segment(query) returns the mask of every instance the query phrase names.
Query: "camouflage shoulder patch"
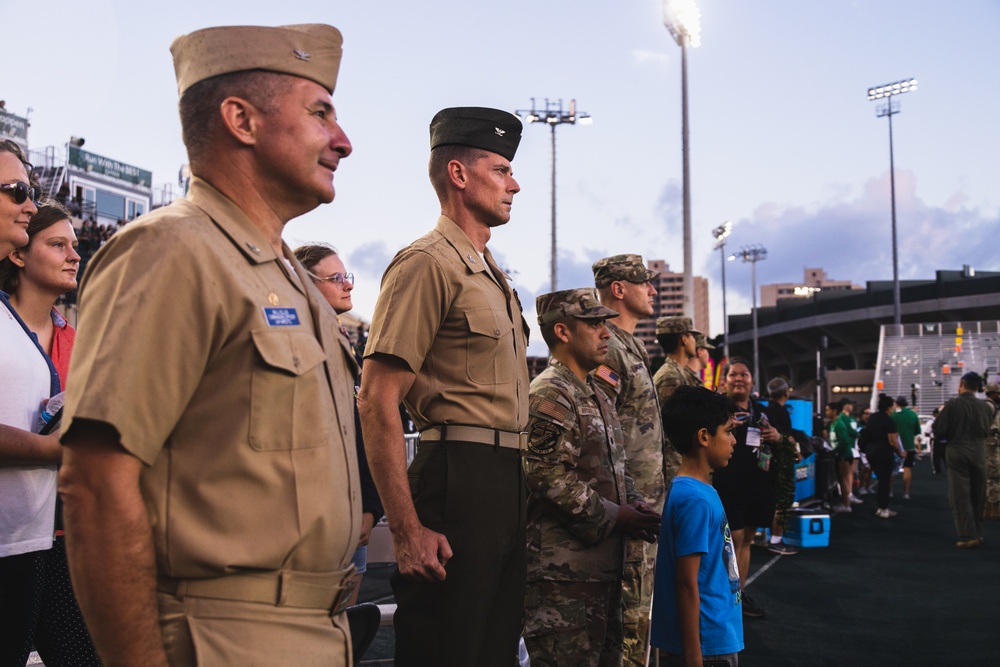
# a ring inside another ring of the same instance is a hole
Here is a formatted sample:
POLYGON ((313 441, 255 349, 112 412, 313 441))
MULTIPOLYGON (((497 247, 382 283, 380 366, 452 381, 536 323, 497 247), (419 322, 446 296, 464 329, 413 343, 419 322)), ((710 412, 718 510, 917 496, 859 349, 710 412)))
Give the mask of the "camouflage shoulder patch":
POLYGON ((606 365, 602 364, 594 371, 594 375, 605 382, 613 388, 617 387, 620 381, 620 375, 606 365))
POLYGON ((552 422, 544 421, 538 421, 533 424, 529 433, 529 438, 528 447, 530 451, 538 455, 545 455, 551 453, 555 449, 561 430, 558 425, 552 422))

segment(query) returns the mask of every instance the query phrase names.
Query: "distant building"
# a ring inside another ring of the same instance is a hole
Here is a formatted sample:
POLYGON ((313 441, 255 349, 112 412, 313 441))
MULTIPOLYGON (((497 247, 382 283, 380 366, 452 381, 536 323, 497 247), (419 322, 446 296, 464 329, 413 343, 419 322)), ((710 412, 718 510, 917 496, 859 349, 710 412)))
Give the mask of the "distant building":
POLYGON ((41 151, 31 151, 31 158, 44 194, 65 204, 77 219, 91 220, 99 225, 115 226, 122 222, 128 222, 150 211, 153 206, 152 172, 141 168, 83 150, 83 139, 73 139, 66 145, 65 160, 59 160, 54 146, 41 151))
MULTIPOLYGON (((684 312, 683 273, 672 272, 665 260, 657 259, 647 261, 647 267, 651 270, 659 272, 660 276, 654 283, 657 293, 654 299, 654 313, 652 317, 639 321, 634 334, 645 344, 650 359, 661 358, 665 355, 656 340, 655 331, 655 323, 657 318, 665 316, 682 316, 684 312)), ((705 277, 693 276, 694 303, 692 308, 694 325, 697 330, 709 336, 709 314, 708 281, 705 277)))
POLYGON ((865 288, 847 281, 832 280, 828 279, 825 270, 821 268, 805 268, 803 283, 785 283, 764 285, 760 286, 761 307, 774 307, 779 299, 796 299, 809 298, 818 292, 823 291, 864 290, 865 288))
MULTIPOLYGON (((821 290, 808 299, 782 299, 775 305, 758 309, 758 323, 760 383, 782 374, 795 387, 817 376, 817 358, 822 358, 821 369, 873 371, 889 337, 902 335, 893 325, 893 284, 891 280, 868 281, 865 290, 821 290), (884 324, 887 328, 886 336, 880 335, 884 324)), ((931 279, 900 281, 902 330, 908 336, 952 337, 947 347, 955 348, 958 326, 965 326, 976 335, 992 336, 982 350, 971 345, 957 357, 974 370, 995 369, 998 363, 989 348, 1000 349, 1000 334, 996 333, 1000 319, 1000 272, 982 272, 965 266, 962 270, 938 270, 931 279)), ((729 315, 730 355, 751 358, 753 335, 752 314, 729 315)), ((935 360, 939 373, 944 374, 944 364, 956 376, 959 365, 950 354, 935 360)), ((910 383, 921 381, 904 379, 898 387, 886 384, 886 390, 905 394, 910 383)), ((862 384, 850 379, 843 384, 855 386, 862 384)), ((925 389, 932 384, 924 378, 925 389)), ((850 395, 858 393, 851 390, 843 392, 850 395)))

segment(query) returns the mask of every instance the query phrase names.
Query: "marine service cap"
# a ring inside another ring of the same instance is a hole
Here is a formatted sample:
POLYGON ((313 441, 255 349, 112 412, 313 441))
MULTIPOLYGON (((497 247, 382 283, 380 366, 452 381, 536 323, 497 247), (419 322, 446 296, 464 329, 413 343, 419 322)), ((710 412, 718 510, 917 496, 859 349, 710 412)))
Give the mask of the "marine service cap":
POLYGON ((601 288, 610 284, 614 281, 625 281, 640 284, 658 277, 661 273, 647 269, 643 262, 642 256, 637 254, 621 254, 597 260, 592 267, 596 287, 601 288))
POLYGON ((509 112, 490 108, 474 107, 454 107, 441 110, 433 118, 430 125, 430 149, 446 145, 459 145, 488 151, 501 155, 509 161, 513 160, 521 138, 522 124, 517 116, 509 112))
POLYGON ((665 316, 657 319, 656 324, 656 334, 686 333, 690 333, 696 336, 702 335, 700 331, 695 330, 692 319, 687 317, 665 316))
POLYGON ((618 317, 618 313, 602 305, 599 300, 595 288, 578 288, 539 295, 536 299, 537 322, 541 326, 545 326, 565 317, 573 317, 586 320, 605 320, 611 318, 618 317))
POLYGON ((305 78, 323 86, 331 95, 334 91, 342 55, 342 34, 336 27, 323 24, 302 24, 273 27, 257 26, 227 26, 206 28, 176 38, 170 48, 173 57, 179 95, 183 95, 186 90, 196 83, 220 75, 249 70, 263 70, 305 78))

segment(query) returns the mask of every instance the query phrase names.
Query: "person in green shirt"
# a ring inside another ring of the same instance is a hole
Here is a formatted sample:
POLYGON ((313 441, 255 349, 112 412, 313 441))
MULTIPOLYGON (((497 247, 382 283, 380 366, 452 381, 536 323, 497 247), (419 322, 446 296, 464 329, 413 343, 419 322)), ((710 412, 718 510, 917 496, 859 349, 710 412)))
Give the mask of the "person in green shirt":
POLYGON ((909 499, 912 479, 912 470, 916 457, 915 437, 921 432, 921 426, 919 418, 915 412, 908 407, 908 399, 904 396, 899 396, 896 400, 897 410, 891 416, 897 427, 900 441, 906 454, 903 465, 904 499, 909 499))
POLYGON ((852 415, 855 402, 846 397, 841 403, 841 412, 831 425, 831 431, 838 476, 840 487, 842 502, 833 508, 835 512, 851 512, 851 504, 858 504, 863 502, 853 494, 855 447, 858 435, 857 424, 852 415))

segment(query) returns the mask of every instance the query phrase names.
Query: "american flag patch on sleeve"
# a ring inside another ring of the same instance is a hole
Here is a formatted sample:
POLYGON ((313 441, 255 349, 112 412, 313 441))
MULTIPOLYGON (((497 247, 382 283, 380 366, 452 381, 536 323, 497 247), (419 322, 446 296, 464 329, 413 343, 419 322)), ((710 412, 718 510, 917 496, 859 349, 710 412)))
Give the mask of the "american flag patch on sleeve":
POLYGON ((540 401, 533 407, 537 412, 555 419, 560 422, 564 421, 568 413, 568 409, 564 406, 550 399, 546 398, 540 401))
POLYGON ((594 371, 595 376, 603 380, 613 387, 617 387, 621 377, 607 366, 602 364, 594 371))

